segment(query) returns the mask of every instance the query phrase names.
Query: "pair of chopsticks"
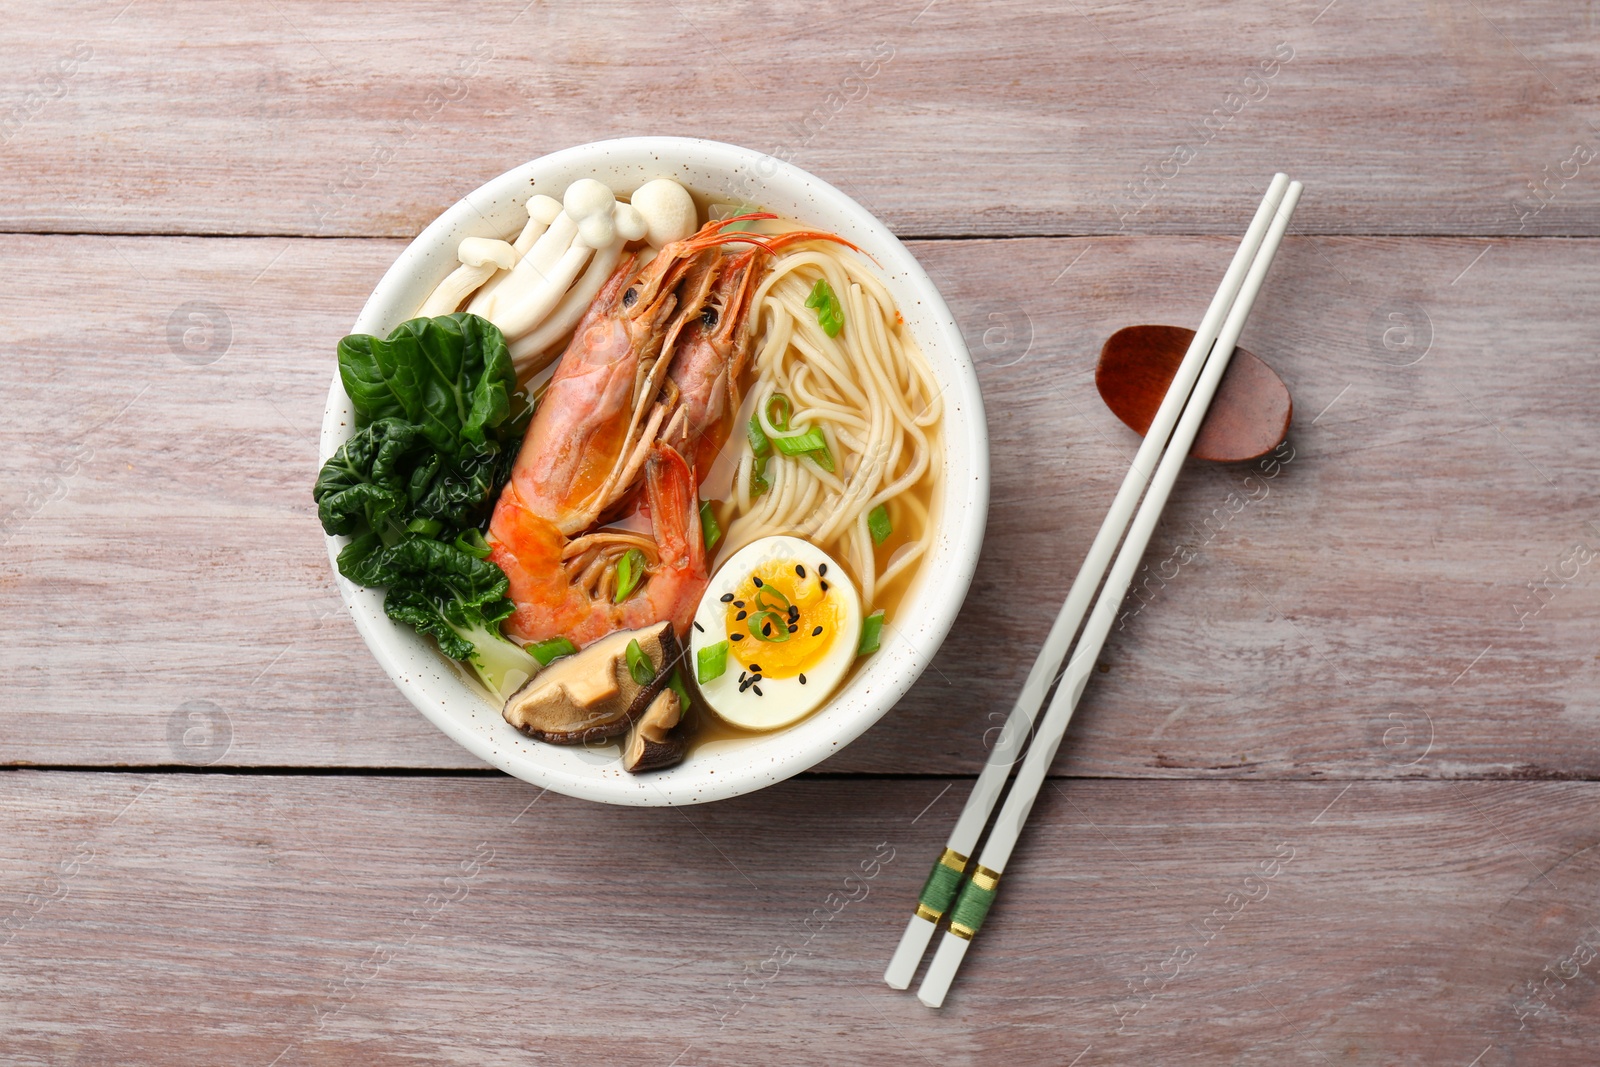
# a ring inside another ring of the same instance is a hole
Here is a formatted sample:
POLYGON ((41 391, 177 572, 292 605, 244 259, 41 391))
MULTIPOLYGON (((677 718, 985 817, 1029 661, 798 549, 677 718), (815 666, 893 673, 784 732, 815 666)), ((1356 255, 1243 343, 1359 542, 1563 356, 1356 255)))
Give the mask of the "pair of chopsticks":
POLYGON ((891 988, 907 989, 942 918, 949 916, 947 931, 917 993, 927 1007, 941 1006, 963 958, 994 900, 997 886, 1188 453, 1204 419, 1297 204, 1303 186, 1280 173, 1274 177, 1137 452, 958 821, 923 888, 917 908, 884 975, 891 988), (969 873, 968 864, 1031 729, 1036 733, 977 862, 969 873), (1066 656, 1082 623, 1084 628, 1042 720, 1034 724, 1058 666, 1066 656), (1122 545, 1091 613, 1088 607, 1120 541, 1122 545))

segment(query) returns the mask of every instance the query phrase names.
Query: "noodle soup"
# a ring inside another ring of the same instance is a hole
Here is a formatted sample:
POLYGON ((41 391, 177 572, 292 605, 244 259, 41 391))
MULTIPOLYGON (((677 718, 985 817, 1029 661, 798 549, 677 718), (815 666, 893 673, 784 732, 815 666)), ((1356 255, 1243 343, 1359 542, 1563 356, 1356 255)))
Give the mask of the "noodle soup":
MULTIPOLYGON (((388 274, 356 326, 390 331, 409 314, 434 316, 412 330, 487 339, 501 325, 519 398, 487 425, 490 450, 471 462, 493 480, 494 519, 411 517, 398 550, 357 531, 329 542, 341 570, 356 548, 381 561, 355 605, 358 625, 404 692, 453 738, 513 773, 573 794, 637 804, 715 799, 794 773, 855 736, 887 708, 931 658, 971 577, 986 492, 981 409, 957 329, 932 287, 886 230, 835 191, 782 165, 761 187, 788 216, 707 221, 727 170, 757 156, 714 143, 653 139, 586 146, 512 172, 441 217, 388 274), (671 159, 694 210, 688 231, 658 243, 628 212, 671 159), (503 573, 511 584, 502 601, 471 586, 415 585, 417 567, 476 555, 447 573, 503 573), (615 409, 590 398, 574 403, 574 384, 612 348, 629 356, 610 380, 627 384, 615 409), (689 373, 730 311, 742 340, 711 373, 689 373), (579 458, 576 481, 549 483, 564 450, 579 458), (529 739, 484 721, 484 697, 529 739), (615 676, 617 688, 595 702, 600 677, 615 676), (648 770, 639 790, 612 784, 648 770), (418 275, 419 255, 446 266, 418 275), (534 290, 516 272, 534 262, 534 290), (552 239, 571 248, 540 258, 552 239), (609 328, 624 345, 596 341, 609 328), (516 413, 531 399, 531 423, 516 413)), ((371 429, 366 399, 335 387, 323 439, 343 448, 371 429)), ((492 365, 472 352, 461 367, 492 365)))

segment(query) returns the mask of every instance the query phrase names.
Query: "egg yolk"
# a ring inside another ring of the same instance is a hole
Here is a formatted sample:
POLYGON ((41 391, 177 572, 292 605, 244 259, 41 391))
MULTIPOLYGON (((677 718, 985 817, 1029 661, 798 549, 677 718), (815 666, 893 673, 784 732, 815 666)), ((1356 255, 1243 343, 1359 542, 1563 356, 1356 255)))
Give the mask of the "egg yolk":
POLYGON ((837 596, 823 587, 825 581, 811 569, 793 560, 775 560, 760 565, 735 590, 733 600, 726 605, 725 627, 733 657, 747 670, 757 670, 765 677, 782 678, 797 676, 821 661, 831 646, 842 619, 837 596))

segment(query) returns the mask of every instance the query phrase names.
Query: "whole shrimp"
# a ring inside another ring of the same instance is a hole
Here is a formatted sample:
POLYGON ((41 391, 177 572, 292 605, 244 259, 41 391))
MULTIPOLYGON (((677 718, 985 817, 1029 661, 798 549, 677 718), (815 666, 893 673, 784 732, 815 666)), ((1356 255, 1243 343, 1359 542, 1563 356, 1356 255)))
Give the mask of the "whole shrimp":
POLYGON ((774 236, 722 232, 731 223, 774 216, 753 214, 710 223, 689 238, 668 244, 639 271, 630 259, 617 268, 580 322, 541 400, 490 523, 491 559, 506 573, 515 610, 504 629, 519 642, 565 636, 580 647, 618 629, 633 629, 670 619, 684 635, 709 578, 699 516, 697 467, 710 461, 727 436, 732 411, 737 409, 737 376, 748 351, 746 320, 756 256, 780 243, 832 236, 807 232, 774 236), (636 548, 645 560, 646 579, 617 603, 617 563, 636 548), (722 256, 719 247, 735 241, 756 246, 741 256, 722 256), (595 528, 603 519, 621 517, 629 528, 595 528))

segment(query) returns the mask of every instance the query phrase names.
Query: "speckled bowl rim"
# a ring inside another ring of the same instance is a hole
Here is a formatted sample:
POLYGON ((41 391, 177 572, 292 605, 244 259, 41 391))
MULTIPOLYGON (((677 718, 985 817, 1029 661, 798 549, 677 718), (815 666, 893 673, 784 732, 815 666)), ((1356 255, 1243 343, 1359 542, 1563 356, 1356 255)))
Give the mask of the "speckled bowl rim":
MULTIPOLYGON (((702 803, 753 792, 813 767, 858 737, 895 705, 937 654, 967 594, 980 554, 988 508, 989 474, 986 420, 975 372, 959 327, 927 274, 893 233, 851 198, 810 173, 761 152, 710 140, 670 137, 631 137, 580 145, 541 157, 494 178, 445 211, 404 250, 378 283, 352 330, 382 336, 412 313, 455 264, 455 247, 465 235, 502 237, 517 232, 526 218, 520 205, 534 192, 559 197, 571 180, 592 175, 624 194, 650 178, 671 177, 714 199, 752 203, 844 236, 872 255, 944 392, 945 481, 939 503, 937 541, 875 657, 825 707, 793 726, 766 736, 709 745, 675 768, 636 777, 622 770, 612 747, 593 750, 546 745, 527 738, 503 721, 498 709, 425 639, 383 615, 382 593, 354 586, 334 572, 340 591, 361 635, 384 671, 424 716, 472 754, 525 781, 578 798, 618 805, 655 806, 702 803)), ((319 463, 325 462, 351 434, 352 410, 335 369, 320 436, 319 463)), ((347 539, 327 537, 331 563, 347 539)))

